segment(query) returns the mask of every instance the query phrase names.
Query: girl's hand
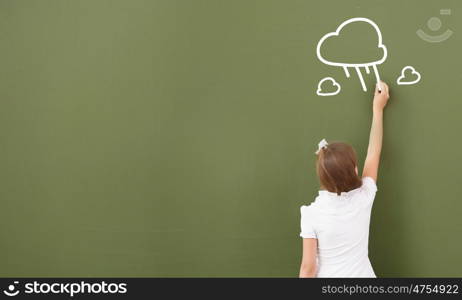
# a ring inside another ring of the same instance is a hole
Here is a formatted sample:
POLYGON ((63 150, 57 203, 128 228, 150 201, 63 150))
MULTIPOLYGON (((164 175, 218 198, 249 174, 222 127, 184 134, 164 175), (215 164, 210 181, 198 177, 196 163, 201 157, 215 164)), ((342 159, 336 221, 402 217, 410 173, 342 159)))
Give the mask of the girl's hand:
POLYGON ((388 101, 389 97, 389 90, 388 86, 385 82, 381 81, 376 85, 375 94, 374 92, 373 109, 375 110, 382 111, 385 107, 388 101), (381 91, 379 93, 379 86, 380 84, 380 89, 381 91))

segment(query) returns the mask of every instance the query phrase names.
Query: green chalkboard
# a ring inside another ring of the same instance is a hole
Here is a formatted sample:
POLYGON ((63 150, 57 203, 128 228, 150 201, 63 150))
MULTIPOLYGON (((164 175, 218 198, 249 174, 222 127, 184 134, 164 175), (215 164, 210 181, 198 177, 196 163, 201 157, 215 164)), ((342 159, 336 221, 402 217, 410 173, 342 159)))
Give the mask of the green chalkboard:
MULTIPOLYGON (((354 67, 348 79, 342 67, 323 64, 315 54, 318 41, 349 18, 366 17, 378 25, 389 55, 378 67, 381 78, 391 85, 391 100, 386 111, 383 157, 371 223, 370 258, 378 276, 462 276, 461 161, 460 123, 462 107, 461 44, 462 22, 460 1, 378 1, 362 0, 338 1, 265 0, 253 1, 175 0, 78 0, 8 1, 0 0, 0 276, 244 276, 297 277, 301 253, 299 233, 300 206, 311 202, 319 189, 314 167, 316 145, 322 139, 347 141, 355 147, 362 162, 367 147, 374 76, 362 70, 367 91, 363 91, 354 67), (316 93, 320 79, 332 76, 341 87, 341 93, 323 98, 316 93), (412 85, 396 85, 402 68, 409 65, 421 74, 421 81, 412 85)), ((374 49, 362 43, 366 35, 350 34, 348 41, 342 41, 329 53, 347 59, 374 57, 374 49)))

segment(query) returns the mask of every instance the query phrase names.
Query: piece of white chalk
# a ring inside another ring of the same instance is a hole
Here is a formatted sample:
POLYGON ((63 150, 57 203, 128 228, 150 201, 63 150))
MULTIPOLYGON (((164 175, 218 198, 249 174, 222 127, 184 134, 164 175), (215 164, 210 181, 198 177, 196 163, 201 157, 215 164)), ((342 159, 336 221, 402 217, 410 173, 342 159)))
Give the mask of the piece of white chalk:
POLYGON ((380 82, 377 82, 378 91, 381 92, 382 90, 382 88, 380 82))

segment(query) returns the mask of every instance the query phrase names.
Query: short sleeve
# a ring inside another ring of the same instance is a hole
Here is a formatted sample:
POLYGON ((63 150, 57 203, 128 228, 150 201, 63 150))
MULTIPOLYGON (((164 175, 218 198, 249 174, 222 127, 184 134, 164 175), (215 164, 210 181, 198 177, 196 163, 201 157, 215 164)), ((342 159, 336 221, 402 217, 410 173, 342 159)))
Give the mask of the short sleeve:
POLYGON ((301 229, 300 236, 303 238, 317 238, 313 224, 313 219, 308 206, 301 206, 300 210, 301 214, 301 229))
POLYGON ((363 183, 361 188, 362 188, 368 197, 373 198, 370 200, 373 200, 377 191, 377 186, 374 180, 370 177, 363 177, 362 180, 363 183))

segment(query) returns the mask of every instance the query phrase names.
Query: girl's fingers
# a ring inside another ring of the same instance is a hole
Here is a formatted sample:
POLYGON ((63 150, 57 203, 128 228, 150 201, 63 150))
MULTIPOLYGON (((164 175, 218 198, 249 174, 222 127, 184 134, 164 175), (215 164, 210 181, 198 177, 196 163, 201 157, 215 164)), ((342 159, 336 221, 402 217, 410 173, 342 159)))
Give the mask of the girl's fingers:
POLYGON ((389 88, 387 84, 385 82, 381 81, 380 84, 382 88, 383 91, 386 92, 387 95, 389 92, 389 88))
POLYGON ((382 88, 380 82, 376 84, 375 90, 375 94, 379 94, 381 92, 382 88))

